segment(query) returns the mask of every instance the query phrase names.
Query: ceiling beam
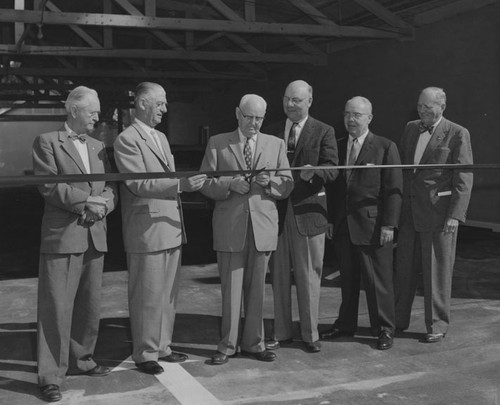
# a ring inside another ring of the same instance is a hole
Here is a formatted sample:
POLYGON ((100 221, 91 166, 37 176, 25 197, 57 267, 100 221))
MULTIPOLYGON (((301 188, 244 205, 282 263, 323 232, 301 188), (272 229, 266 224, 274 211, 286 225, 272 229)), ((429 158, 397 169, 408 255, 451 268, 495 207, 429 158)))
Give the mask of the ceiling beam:
MULTIPOLYGON (((188 30, 199 31, 244 33, 248 34, 289 35, 297 35, 327 37, 333 38, 338 37, 373 38, 388 39, 401 37, 398 33, 364 27, 338 26, 329 26, 306 24, 294 24, 214 20, 165 18, 93 13, 56 13, 45 11, 44 16, 44 24, 66 25, 70 24, 79 25, 108 26, 119 27, 151 29, 176 30, 184 31, 188 30)), ((0 9, 0 22, 12 22, 36 23, 40 21, 42 13, 40 11, 0 9)))
POLYGON ((484 7, 498 2, 500 0, 457 0, 452 3, 415 15, 413 19, 413 24, 416 26, 421 26, 437 22, 447 18, 484 7))
POLYGON ((335 27, 339 27, 338 25, 316 8, 308 2, 304 0, 290 0, 288 1, 305 14, 305 15, 319 24, 324 25, 335 27))
POLYGON ((375 0, 353 0, 357 3, 388 24, 399 29, 403 32, 413 37, 414 33, 414 27, 410 24, 375 0))
MULTIPOLYGON (((322 65, 326 65, 328 62, 327 58, 323 56, 296 54, 263 53, 259 54, 253 54, 241 52, 230 52, 196 51, 189 52, 173 50, 151 49, 98 49, 82 47, 54 46, 42 46, 24 45, 22 51, 22 55, 50 56, 81 57, 112 58, 137 58, 183 60, 232 61, 245 62, 286 63, 292 63, 322 65)), ((12 45, 0 45, 0 54, 8 53, 13 54, 17 54, 16 46, 12 45)))

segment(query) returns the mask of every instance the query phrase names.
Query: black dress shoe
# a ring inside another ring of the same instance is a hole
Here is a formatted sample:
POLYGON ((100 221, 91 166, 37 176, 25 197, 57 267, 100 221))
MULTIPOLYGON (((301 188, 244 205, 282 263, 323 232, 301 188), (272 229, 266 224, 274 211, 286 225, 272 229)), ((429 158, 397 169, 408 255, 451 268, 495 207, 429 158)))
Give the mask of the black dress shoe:
POLYGON ((285 346, 289 345, 293 343, 293 339, 291 337, 290 339, 280 340, 280 341, 273 339, 274 340, 269 340, 265 342, 265 348, 268 350, 276 350, 283 346, 285 346))
POLYGON ((54 384, 50 384, 40 387, 40 390, 42 398, 42 399, 48 402, 56 402, 61 400, 62 399, 62 395, 60 391, 59 386, 54 384))
POLYGON ((88 371, 84 373, 86 375, 98 377, 99 376, 104 376, 108 375, 111 371, 111 368, 98 365, 95 366, 95 367, 88 371))
POLYGON ((147 361, 140 363, 136 363, 137 368, 141 371, 148 374, 155 375, 163 373, 164 369, 155 361, 147 361))
POLYGON ((378 338, 377 345, 377 349, 382 350, 387 350, 393 347, 393 337, 392 333, 386 330, 382 330, 378 338))
POLYGON ((320 334, 320 338, 326 340, 331 340, 336 339, 342 337, 350 337, 354 336, 354 332, 350 332, 341 330, 335 327, 321 333, 320 334))
POLYGON ((265 350, 261 352, 251 352, 243 351, 242 349, 241 353, 243 356, 252 357, 259 361, 270 362, 274 361, 276 358, 276 354, 268 350, 265 350))
POLYGON ((170 355, 159 358, 159 360, 165 361, 171 363, 180 363, 186 361, 188 358, 189 357, 185 354, 177 352, 173 352, 173 350, 170 355))
POLYGON ((304 342, 305 349, 309 352, 312 353, 316 353, 321 351, 321 343, 318 341, 314 341, 316 342, 304 342))
POLYGON ((445 334, 443 333, 427 333, 423 339, 422 341, 425 343, 436 343, 441 341, 445 338, 445 334))
POLYGON ((228 362, 230 356, 227 355, 221 352, 217 351, 212 357, 211 362, 212 365, 222 365, 228 362))

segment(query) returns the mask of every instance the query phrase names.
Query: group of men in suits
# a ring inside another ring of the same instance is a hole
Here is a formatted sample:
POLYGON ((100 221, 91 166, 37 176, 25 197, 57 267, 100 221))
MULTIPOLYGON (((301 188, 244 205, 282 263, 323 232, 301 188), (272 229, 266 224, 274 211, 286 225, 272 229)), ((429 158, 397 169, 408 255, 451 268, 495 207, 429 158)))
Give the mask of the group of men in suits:
MULTIPOLYGON (((421 119, 408 123, 399 146, 403 164, 417 165, 410 170, 383 166, 401 164, 397 146, 391 141, 368 130, 373 116, 371 101, 359 96, 346 101, 343 121, 349 136, 337 142, 332 127, 309 116, 313 98, 312 86, 301 79, 288 84, 282 100, 287 119, 278 137, 260 132, 268 104, 262 97, 252 94, 244 95, 235 111, 238 129, 210 137, 200 171, 243 171, 241 175, 212 177, 201 174, 186 178, 125 180, 120 187, 123 235, 129 273, 128 297, 133 346, 132 358, 140 371, 153 375, 164 371, 159 361, 184 362, 188 356, 171 350, 182 245, 186 240, 179 194, 198 190, 216 202, 213 217, 214 244, 221 280, 222 306, 221 339, 210 363, 222 365, 238 353, 262 361, 275 361, 275 350, 294 341, 291 305, 292 273, 297 291, 301 339, 307 352, 316 353, 322 349, 319 340, 351 336, 356 333, 361 279, 365 287, 372 333, 378 337, 377 346, 381 351, 392 347, 395 331, 407 329, 419 274, 423 272, 426 333, 424 342, 442 341, 449 325, 451 286, 458 223, 464 221, 472 186, 472 172, 463 169, 419 168, 420 164, 471 164, 472 155, 468 130, 443 118, 447 98, 443 90, 433 87, 422 90, 417 107, 421 119), (318 332, 320 287, 326 236, 333 240, 341 271, 342 302, 337 319, 329 330, 318 332), (265 275, 269 266, 272 278, 275 318, 273 339, 265 341, 263 319, 265 275), (397 229, 399 233, 395 267, 392 261, 397 229), (349 170, 336 170, 338 164, 349 166, 349 170), (241 322, 242 304, 245 316, 241 322)), ((108 375, 110 369, 97 364, 92 358, 98 332, 100 293, 106 238, 106 217, 118 203, 115 185, 101 181, 44 184, 38 188, 45 199, 38 294, 38 376, 42 399, 52 402, 62 399, 60 388, 66 374, 108 375)), ((110 171, 104 145, 90 136, 101 109, 96 91, 82 86, 71 91, 66 102, 67 120, 60 130, 38 136, 33 145, 33 159, 35 174, 96 174, 110 171)), ((166 92, 158 83, 143 82, 135 89, 135 121, 118 136, 114 144, 115 161, 120 173, 175 172, 175 163, 166 136, 155 129, 167 111, 166 92)))

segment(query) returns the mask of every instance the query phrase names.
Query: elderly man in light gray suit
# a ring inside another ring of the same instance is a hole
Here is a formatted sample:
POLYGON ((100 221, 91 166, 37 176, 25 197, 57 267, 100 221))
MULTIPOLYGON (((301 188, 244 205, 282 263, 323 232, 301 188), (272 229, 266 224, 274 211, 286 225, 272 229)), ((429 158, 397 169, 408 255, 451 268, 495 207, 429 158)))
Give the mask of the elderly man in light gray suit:
MULTIPOLYGON (((216 352, 212 358, 212 364, 219 365, 226 363, 229 356, 235 355, 239 344, 242 354, 263 361, 275 361, 275 354, 265 349, 263 317, 265 277, 271 252, 276 249, 278 236, 278 213, 275 201, 287 197, 294 186, 290 170, 278 171, 261 171, 255 177, 241 176, 224 176, 208 179, 200 192, 216 201, 213 216, 214 250, 216 250, 221 281, 222 301, 222 317, 221 338, 216 352), (245 314, 241 340, 238 339, 242 298, 245 314)), ((210 138, 201 167, 201 171, 289 168, 284 141, 273 136, 261 133, 260 129, 266 112, 266 102, 262 97, 252 94, 243 96, 236 110, 238 129, 232 132, 220 134, 210 138)))
MULTIPOLYGON (((450 321, 450 308, 452 279, 459 222, 464 222, 470 198, 474 174, 470 170, 456 169, 433 169, 419 168, 415 170, 405 170, 403 178, 403 201, 396 258, 395 283, 396 307, 396 328, 403 331, 409 327, 412 303, 415 295, 418 274, 423 273, 423 278, 426 334, 422 342, 431 343, 439 342, 445 337, 450 321)), ((423 90, 419 96, 417 108, 420 119, 407 124, 400 142, 400 153, 403 164, 472 164, 473 160, 469 132, 464 128, 444 118, 443 113, 446 107, 446 95, 442 88, 430 87, 423 90)))
MULTIPOLYGON (((197 175, 188 178, 128 180, 121 185, 123 235, 129 273, 129 306, 133 345, 133 359, 140 370, 149 374, 161 374, 164 370, 157 361, 180 362, 187 360, 186 354, 173 352, 170 347, 174 325, 176 302, 179 282, 178 271, 180 266, 181 246, 185 240, 179 192, 197 190, 203 185, 206 175, 197 175)), ((114 144, 116 165, 121 173, 175 172, 175 163, 168 142, 164 134, 153 128, 161 122, 163 114, 167 112, 166 92, 159 84, 145 82, 139 84, 135 92, 136 115, 134 123, 119 135, 114 144)))

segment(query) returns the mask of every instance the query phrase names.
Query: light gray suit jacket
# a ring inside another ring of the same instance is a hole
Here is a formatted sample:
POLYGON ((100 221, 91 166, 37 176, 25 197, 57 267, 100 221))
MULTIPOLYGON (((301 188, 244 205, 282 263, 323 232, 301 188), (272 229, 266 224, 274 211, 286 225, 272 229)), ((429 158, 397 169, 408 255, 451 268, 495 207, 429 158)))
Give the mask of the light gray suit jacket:
MULTIPOLYGON (((221 177, 208 179, 200 191, 208 197, 216 200, 213 216, 214 250, 228 252, 238 252, 243 250, 246 240, 248 221, 250 216, 257 251, 272 251, 276 249, 278 234, 278 214, 275 200, 286 198, 293 188, 293 180, 290 171, 283 171, 275 172, 271 171, 270 188, 264 189, 253 181, 249 192, 243 195, 230 191, 229 187, 232 177, 221 177)), ((238 130, 213 136, 209 140, 200 171, 231 170, 245 170, 246 166, 238 130)), ((289 168, 284 141, 271 135, 258 133, 254 155, 253 169, 268 168, 289 168)))

